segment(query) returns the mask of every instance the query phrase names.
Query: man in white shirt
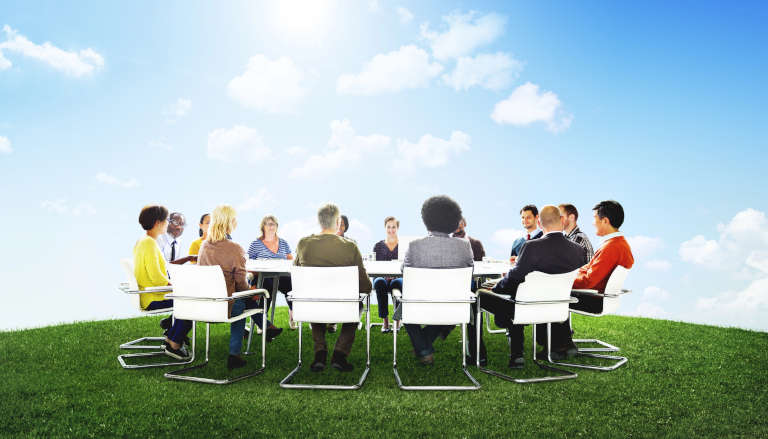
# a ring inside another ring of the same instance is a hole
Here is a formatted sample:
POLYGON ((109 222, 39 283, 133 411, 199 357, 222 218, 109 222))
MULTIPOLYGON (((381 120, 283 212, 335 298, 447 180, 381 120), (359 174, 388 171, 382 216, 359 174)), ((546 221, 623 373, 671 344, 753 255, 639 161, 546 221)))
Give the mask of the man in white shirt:
POLYGON ((157 241, 163 255, 167 262, 175 264, 183 264, 189 261, 196 261, 197 257, 187 255, 187 249, 182 243, 180 238, 183 233, 186 223, 184 215, 178 212, 172 212, 169 217, 167 232, 157 237, 157 241))

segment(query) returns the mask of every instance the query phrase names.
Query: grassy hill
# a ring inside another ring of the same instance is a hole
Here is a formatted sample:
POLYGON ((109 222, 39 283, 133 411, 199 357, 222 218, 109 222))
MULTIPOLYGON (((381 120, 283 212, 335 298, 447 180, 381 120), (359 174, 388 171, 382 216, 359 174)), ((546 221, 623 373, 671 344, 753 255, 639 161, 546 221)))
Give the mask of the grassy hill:
MULTIPOLYGON (((359 392, 282 390, 277 384, 296 364, 296 332, 287 329, 285 308, 278 309, 278 323, 287 330, 267 347, 267 371, 259 376, 224 387, 164 379, 164 369, 122 370, 116 359, 119 343, 145 335, 159 335, 158 317, 81 323, 0 333, 0 437, 373 437, 502 437, 525 436, 550 437, 768 437, 768 334, 650 319, 619 317, 589 318, 576 316, 574 323, 578 336, 596 336, 620 346, 629 363, 614 372, 579 371, 577 380, 524 385, 503 381, 469 368, 484 387, 476 392, 404 392, 396 388, 392 371, 392 336, 379 333, 376 326, 372 335, 372 370, 365 385, 359 392)), ((445 341, 436 342, 435 367, 422 367, 412 356, 406 332, 398 336, 399 370, 407 384, 465 384, 460 368, 458 329, 445 341)), ((364 332, 359 331, 350 361, 357 366, 352 374, 342 374, 330 368, 317 375, 304 370, 296 381, 354 383, 364 363, 364 332)), ((224 376, 229 332, 227 325, 213 326, 211 364, 201 375, 224 376)), ((504 371, 508 354, 503 335, 487 335, 490 367, 504 371)), ((527 355, 526 370, 514 372, 522 376, 542 374, 527 355)), ((305 326, 305 366, 312 359, 310 331, 305 326)), ((198 325, 198 359, 202 354, 204 324, 198 325)), ((248 367, 255 367, 259 356, 250 356, 248 367)))

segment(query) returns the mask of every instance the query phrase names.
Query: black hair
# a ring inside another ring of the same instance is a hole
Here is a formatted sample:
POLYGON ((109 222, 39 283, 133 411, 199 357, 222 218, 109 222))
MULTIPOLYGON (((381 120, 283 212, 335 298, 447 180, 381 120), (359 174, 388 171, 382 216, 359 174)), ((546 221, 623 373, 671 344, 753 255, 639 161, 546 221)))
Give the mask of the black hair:
MULTIPOLYGON (((199 224, 202 224, 206 216, 210 216, 209 215, 208 213, 204 214, 203 214, 200 219, 199 224)), ((199 236, 201 237, 203 236, 203 232, 201 228, 199 228, 199 236)))
POLYGON ((534 216, 538 216, 539 212, 536 206, 532 204, 527 204, 529 205, 526 205, 521 209, 519 213, 521 214, 525 211, 531 211, 534 216))
POLYGON ((145 231, 151 230, 157 222, 165 221, 168 217, 168 210, 164 206, 156 205, 150 205, 144 207, 141 211, 139 217, 139 222, 145 231))
POLYGON ((624 223, 624 211, 621 205, 617 201, 611 200, 605 200, 607 201, 602 201, 593 207, 593 209, 600 219, 607 217, 612 227, 617 229, 624 223))
POLYGON ((429 197, 422 205, 421 213, 422 219, 428 231, 435 231, 445 233, 452 233, 457 229, 462 216, 462 212, 460 207, 456 201, 445 195, 429 197))
POLYGON ((348 231, 349 227, 349 221, 346 215, 341 215, 340 217, 342 222, 344 225, 344 233, 346 233, 348 231))

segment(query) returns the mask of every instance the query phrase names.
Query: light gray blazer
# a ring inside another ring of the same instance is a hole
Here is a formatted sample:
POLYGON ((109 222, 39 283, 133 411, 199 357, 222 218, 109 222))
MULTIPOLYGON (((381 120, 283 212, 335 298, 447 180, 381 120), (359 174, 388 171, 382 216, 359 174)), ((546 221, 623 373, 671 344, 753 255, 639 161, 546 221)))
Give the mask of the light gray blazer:
POLYGON ((473 267, 473 255, 470 244, 468 240, 452 237, 447 234, 439 232, 429 232, 428 236, 410 242, 409 246, 404 259, 403 267, 426 268, 456 268, 473 267))

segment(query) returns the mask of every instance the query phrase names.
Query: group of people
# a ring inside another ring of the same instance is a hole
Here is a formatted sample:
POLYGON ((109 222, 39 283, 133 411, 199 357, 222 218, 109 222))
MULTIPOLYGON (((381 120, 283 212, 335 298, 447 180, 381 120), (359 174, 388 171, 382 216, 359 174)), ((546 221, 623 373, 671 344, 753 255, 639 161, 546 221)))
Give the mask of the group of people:
MULTIPOLYGON (((403 278, 378 277, 371 282, 365 270, 361 253, 355 241, 345 236, 350 223, 335 204, 324 204, 317 213, 320 232, 300 239, 294 256, 288 243, 277 235, 278 221, 274 215, 265 216, 260 224, 261 236, 250 244, 247 252, 230 238, 237 225, 236 211, 230 205, 221 205, 199 219, 199 238, 191 243, 187 252, 180 248, 179 239, 186 225, 184 215, 156 205, 143 207, 138 220, 146 234, 134 246, 135 275, 140 288, 171 285, 165 264, 196 263, 200 265, 220 265, 224 274, 228 294, 257 287, 245 267, 246 258, 279 258, 291 260, 298 266, 358 266, 360 293, 376 291, 383 332, 390 332, 388 298, 393 290, 403 290, 403 278)), ((535 205, 526 205, 520 212, 525 235, 513 243, 510 259, 511 269, 504 277, 471 287, 478 293, 480 307, 494 314, 496 325, 508 329, 512 339, 509 367, 523 368, 523 326, 514 324, 514 305, 504 297, 514 297, 518 286, 532 270, 556 275, 580 269, 573 288, 604 290, 608 278, 618 264, 630 269, 634 261, 628 244, 619 231, 625 213, 617 201, 603 201, 593 208, 596 234, 604 238, 602 246, 594 253, 588 238, 577 226, 578 212, 572 204, 546 205, 539 212, 535 205)), ((485 256, 482 242, 466 235, 466 221, 457 202, 446 196, 434 196, 423 202, 421 214, 428 236, 410 242, 403 260, 403 267, 442 269, 471 267, 485 256)), ((438 337, 445 339, 454 326, 405 324, 406 328, 420 363, 432 364, 434 360, 434 343, 438 337)), ((160 321, 165 333, 165 351, 170 356, 181 360, 190 357, 185 345, 191 325, 189 321, 168 318, 160 321)), ((354 368, 347 360, 354 341, 357 324, 343 323, 331 357, 331 365, 341 371, 350 371, 354 368)), ((384 219, 386 238, 376 243, 373 249, 376 260, 397 260, 399 255, 398 220, 391 216, 384 219)), ((336 331, 336 325, 312 323, 315 357, 309 369, 320 372, 326 367, 328 352, 325 336, 327 331, 336 331)), ((552 326, 553 358, 564 358, 576 354, 568 321, 552 326)), ((228 369, 243 367, 246 362, 240 355, 243 339, 247 337, 244 319, 231 324, 228 369)), ((173 303, 160 293, 141 293, 141 307, 148 310, 171 307, 173 303)), ((267 307, 255 298, 235 300, 230 310, 230 316, 236 316, 248 309, 267 307)), ((581 297, 578 306, 592 312, 600 312, 602 301, 594 297, 581 297)), ((292 289, 290 275, 276 279, 278 290, 287 293, 292 289)), ((271 340, 283 331, 268 321, 267 336, 271 340)), ((395 302, 393 318, 395 329, 400 325, 401 305, 395 302)), ((475 363, 476 337, 469 337, 470 345, 469 362, 475 363)), ((486 351, 481 337, 479 363, 486 364, 486 351)), ((265 279, 262 288, 273 289, 273 279, 265 279)), ((470 325, 470 331, 482 324, 481 320, 470 325)), ((542 329, 539 344, 546 339, 546 332, 542 329)), ((290 313, 289 326, 295 327, 290 313)))

